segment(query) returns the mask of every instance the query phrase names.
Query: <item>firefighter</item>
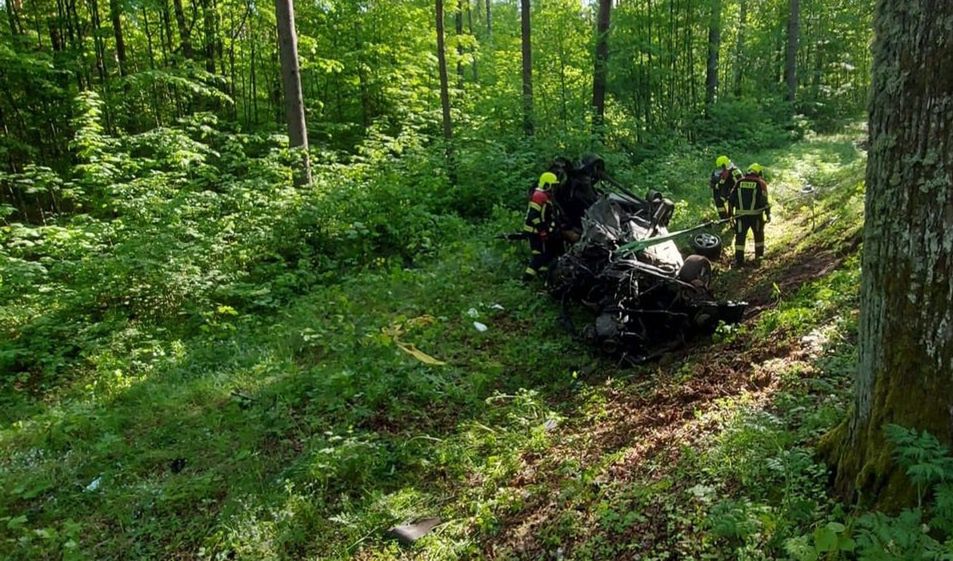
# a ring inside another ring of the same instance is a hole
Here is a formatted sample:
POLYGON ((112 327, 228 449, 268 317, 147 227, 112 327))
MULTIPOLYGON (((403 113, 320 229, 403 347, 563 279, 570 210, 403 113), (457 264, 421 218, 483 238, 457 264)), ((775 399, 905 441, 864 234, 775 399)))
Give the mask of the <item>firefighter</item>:
POLYGON ((752 230, 755 244, 755 258, 758 262, 764 255, 764 226, 771 221, 771 208, 767 185, 764 179, 763 167, 756 163, 752 163, 747 172, 736 184, 728 199, 728 215, 734 218, 735 230, 735 266, 742 266, 744 262, 744 253, 748 229, 752 230))
POLYGON ((727 207, 729 196, 737 181, 740 180, 743 174, 725 154, 716 158, 715 164, 716 168, 713 172, 710 179, 709 185, 712 190, 714 204, 719 214, 719 218, 724 219, 728 217, 728 212, 727 207))
POLYGON ((530 197, 523 231, 528 237, 532 254, 530 261, 522 278, 527 281, 547 272, 549 263, 553 261, 558 254, 560 241, 555 234, 556 226, 552 189, 560 182, 555 173, 546 171, 540 177, 536 187, 530 197))

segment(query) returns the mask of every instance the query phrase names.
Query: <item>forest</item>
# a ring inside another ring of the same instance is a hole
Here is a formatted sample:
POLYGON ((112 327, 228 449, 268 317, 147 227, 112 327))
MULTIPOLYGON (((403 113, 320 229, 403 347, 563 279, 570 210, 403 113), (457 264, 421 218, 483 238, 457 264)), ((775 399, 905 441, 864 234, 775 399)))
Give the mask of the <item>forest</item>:
POLYGON ((874 560, 953 559, 953 42, 953 2, 929 0, 274 0, 0 0, 0 233, 0 558, 13 560, 238 559, 874 560), (634 364, 592 346, 565 326, 585 314, 546 292, 552 280, 520 280, 536 247, 509 233, 520 231, 557 157, 575 164, 596 153, 619 188, 639 195, 659 191, 673 204, 672 231, 707 223, 725 247, 707 263, 713 293, 747 304, 742 319, 634 364), (723 154, 770 193, 762 260, 740 267, 734 229, 742 215, 720 222, 709 181, 723 154))

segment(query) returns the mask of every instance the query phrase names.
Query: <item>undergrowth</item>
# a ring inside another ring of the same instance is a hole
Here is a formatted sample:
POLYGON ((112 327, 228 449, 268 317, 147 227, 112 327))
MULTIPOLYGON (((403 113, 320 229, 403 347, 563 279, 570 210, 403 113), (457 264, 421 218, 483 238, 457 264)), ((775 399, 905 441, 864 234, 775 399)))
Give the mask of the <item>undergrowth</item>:
MULTIPOLYGON (((927 436, 893 431, 899 459, 921 488, 921 506, 895 517, 849 513, 826 495, 826 468, 814 457, 812 445, 842 416, 854 355, 863 157, 854 144, 857 130, 752 153, 734 145, 736 162, 766 164, 780 219, 769 228, 769 265, 759 272, 722 272, 718 285, 761 299, 758 320, 715 334, 716 349, 791 344, 804 352, 744 365, 752 388, 698 407, 682 445, 645 459, 636 478, 617 475, 634 441, 582 461, 568 453, 551 459, 581 427, 612 428, 619 394, 651 398, 663 384, 691 384, 699 366, 688 353, 683 362, 625 371, 570 338, 556 326, 557 306, 539 290, 517 283, 526 249, 493 238, 518 227, 523 185, 487 196, 478 225, 467 221, 475 194, 448 191, 432 157, 412 131, 399 138, 378 137, 353 161, 330 153, 316 168, 314 189, 290 188, 288 157, 259 136, 226 133, 203 116, 139 137, 112 140, 90 123, 79 124, 87 164, 69 181, 37 168, 28 179, 64 196, 63 204, 90 206, 68 223, 3 226, 3 331, 0 359, 5 378, 0 446, 0 554, 9 559, 349 559, 532 557, 678 559, 941 559, 951 524, 949 455, 927 436), (383 536, 390 525, 436 515, 444 522, 410 551, 383 536), (784 277, 808 252, 833 255, 830 271, 794 283, 784 277), (543 503, 551 507, 533 529, 534 550, 512 549, 514 524, 543 503), (533 464, 552 468, 552 480, 526 472, 533 464)), ((726 147, 681 149, 664 158, 610 162, 610 169, 635 186, 660 188, 679 201, 680 226, 711 215, 706 179, 711 159, 726 147)), ((514 178, 529 160, 506 171, 514 178)))

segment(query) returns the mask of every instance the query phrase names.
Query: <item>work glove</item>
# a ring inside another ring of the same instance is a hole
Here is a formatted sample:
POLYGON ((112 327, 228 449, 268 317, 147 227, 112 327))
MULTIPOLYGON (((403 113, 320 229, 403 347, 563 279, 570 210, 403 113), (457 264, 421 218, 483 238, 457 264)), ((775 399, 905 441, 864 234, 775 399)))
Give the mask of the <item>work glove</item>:
POLYGON ((766 213, 765 216, 765 223, 770 223, 771 221, 771 215, 770 213, 766 213))
POLYGON ((545 231, 539 231, 538 234, 540 240, 544 242, 547 241, 549 234, 548 232, 544 230, 545 231))

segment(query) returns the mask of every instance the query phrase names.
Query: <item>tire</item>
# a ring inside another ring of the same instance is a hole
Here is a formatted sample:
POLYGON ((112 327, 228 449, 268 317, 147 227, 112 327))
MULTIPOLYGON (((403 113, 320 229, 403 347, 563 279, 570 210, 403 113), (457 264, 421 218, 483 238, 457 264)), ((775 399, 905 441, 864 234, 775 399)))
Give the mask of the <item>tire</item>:
POLYGON ((712 276, 712 267, 711 263, 706 257, 699 255, 692 255, 685 259, 684 263, 677 275, 677 279, 683 282, 688 283, 700 288, 708 289, 712 276))
POLYGON ((716 234, 708 232, 700 232, 690 238, 690 245, 691 249, 694 254, 712 259, 717 259, 721 256, 722 250, 722 240, 720 236, 716 234))

